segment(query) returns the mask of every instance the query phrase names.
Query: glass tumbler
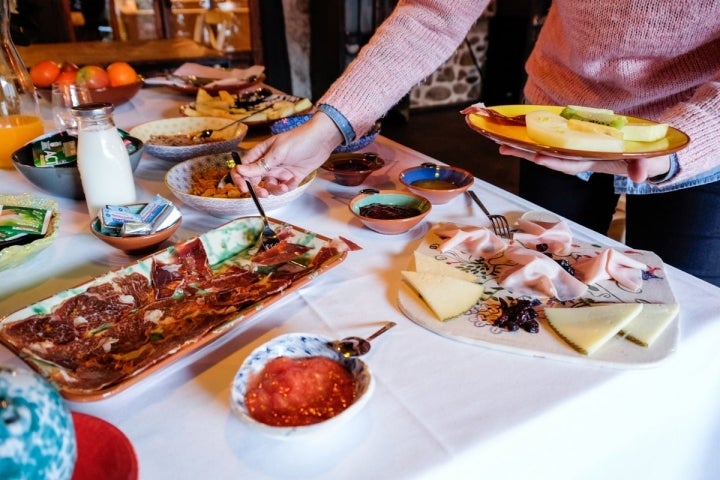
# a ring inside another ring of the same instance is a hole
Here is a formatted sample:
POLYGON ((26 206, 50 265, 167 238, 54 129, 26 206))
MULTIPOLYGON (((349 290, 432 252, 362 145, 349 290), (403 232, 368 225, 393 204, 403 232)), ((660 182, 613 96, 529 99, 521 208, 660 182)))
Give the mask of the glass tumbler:
POLYGON ((67 131, 68 134, 76 136, 78 133, 78 125, 77 120, 72 113, 72 107, 92 102, 89 89, 84 85, 56 83, 52 85, 52 112, 56 128, 61 131, 67 131))

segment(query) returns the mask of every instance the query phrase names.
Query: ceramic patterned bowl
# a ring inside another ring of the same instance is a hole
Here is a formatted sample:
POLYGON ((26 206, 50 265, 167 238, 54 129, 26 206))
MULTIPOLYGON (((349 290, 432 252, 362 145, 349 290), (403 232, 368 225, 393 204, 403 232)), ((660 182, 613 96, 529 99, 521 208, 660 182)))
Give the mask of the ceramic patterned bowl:
MULTIPOLYGON (((332 153, 346 153, 355 152, 371 144, 380 133, 380 124, 378 122, 369 132, 347 145, 338 146, 332 153)), ((291 130, 309 121, 313 114, 300 114, 284 118, 273 123, 270 127, 271 133, 278 134, 291 130)))
POLYGON ((468 190, 474 184, 474 176, 469 172, 463 169, 455 167, 430 163, 424 163, 421 165, 403 170, 399 175, 400 182, 409 190, 428 199, 434 204, 445 204, 468 190))
MULTIPOLYGON (((258 214, 257 208, 249 195, 239 198, 218 198, 198 195, 190 193, 194 175, 210 169, 222 167, 226 168, 227 162, 232 156, 225 154, 200 157, 190 159, 173 166, 168 171, 165 177, 165 183, 174 195, 186 205, 214 216, 224 218, 236 218, 241 216, 254 215, 258 214)), ((266 213, 280 208, 297 199, 310 185, 318 173, 313 172, 296 188, 284 194, 266 197, 259 199, 266 213)))
POLYGON ((406 232, 416 226, 430 213, 432 206, 429 200, 417 194, 398 190, 379 190, 368 189, 355 196, 349 204, 349 208, 353 215, 367 227, 377 232, 385 234, 400 234, 406 232))
POLYGON ((155 157, 165 160, 177 162, 200 156, 228 152, 236 148, 248 132, 248 126, 242 123, 237 123, 222 130, 221 128, 233 123, 233 120, 219 117, 176 117, 147 122, 132 128, 129 132, 131 136, 138 138, 145 143, 146 152, 155 157), (217 141, 188 144, 181 142, 177 145, 166 145, 155 142, 151 137, 156 136, 177 136, 179 141, 198 134, 206 129, 216 130, 210 138, 217 141))
POLYGON ((368 365, 357 357, 345 358, 329 346, 330 339, 319 335, 304 333, 291 333, 276 337, 257 348, 245 359, 232 382, 230 399, 232 410, 243 423, 267 435, 282 438, 293 438, 302 437, 312 434, 322 434, 338 427, 357 415, 368 401, 374 390, 374 380, 368 365), (269 425, 256 420, 251 416, 246 403, 246 393, 249 381, 265 367, 269 361, 282 356, 292 358, 302 358, 321 356, 337 361, 356 378, 355 400, 348 407, 337 415, 323 421, 310 425, 286 427, 269 425))
MULTIPOLYGON (((61 197, 79 200, 85 199, 79 171, 75 162, 54 167, 35 167, 34 162, 32 148, 33 143, 47 137, 57 134, 59 132, 51 132, 35 139, 23 146, 12 154, 12 160, 15 167, 29 182, 50 193, 61 197)), ((133 171, 138 167, 145 146, 141 140, 133 137, 127 137, 127 147, 129 152, 131 166, 133 171)))

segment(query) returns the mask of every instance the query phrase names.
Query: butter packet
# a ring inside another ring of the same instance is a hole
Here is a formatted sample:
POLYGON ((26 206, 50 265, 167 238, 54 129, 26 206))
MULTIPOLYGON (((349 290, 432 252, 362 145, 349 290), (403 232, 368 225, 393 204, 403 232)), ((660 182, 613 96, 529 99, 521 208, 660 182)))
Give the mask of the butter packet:
POLYGON ((43 237, 47 232, 52 214, 51 210, 37 208, 16 206, 0 205, 0 250, 13 245, 29 243, 35 239, 43 237))
POLYGON ((54 135, 40 139, 32 144, 33 161, 35 166, 40 167, 53 167, 76 162, 77 158, 77 137, 70 135, 66 132, 60 132, 54 135))

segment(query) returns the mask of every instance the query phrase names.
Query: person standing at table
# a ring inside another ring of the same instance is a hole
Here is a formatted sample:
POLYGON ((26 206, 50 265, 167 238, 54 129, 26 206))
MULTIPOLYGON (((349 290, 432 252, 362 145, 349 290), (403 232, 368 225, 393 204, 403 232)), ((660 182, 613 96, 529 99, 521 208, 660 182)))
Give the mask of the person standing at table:
MULTIPOLYGON (((566 160, 500 146, 500 153, 524 158, 520 171, 520 195, 548 209, 606 234, 619 194, 626 193, 626 241, 630 247, 655 251, 665 262, 720 286, 720 28, 720 8, 715 0, 596 0, 592 2, 554 0, 527 64, 528 79, 523 94, 531 104, 580 105, 608 108, 617 112, 668 123, 691 135, 690 145, 676 154, 623 161, 586 161, 566 160)), ((489 2, 473 0, 401 0, 367 45, 317 103, 317 111, 309 122, 289 132, 269 138, 249 151, 232 175, 257 181, 264 176, 267 187, 259 189, 261 195, 286 191, 323 163, 334 148, 367 132, 412 86, 434 71, 454 50, 489 2)))

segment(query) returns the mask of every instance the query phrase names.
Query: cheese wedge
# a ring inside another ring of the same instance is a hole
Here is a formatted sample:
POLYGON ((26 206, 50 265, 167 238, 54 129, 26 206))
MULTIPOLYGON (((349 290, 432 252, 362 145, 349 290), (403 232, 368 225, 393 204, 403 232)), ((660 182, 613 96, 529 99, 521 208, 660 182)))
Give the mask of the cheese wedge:
POLYGON ((631 304, 607 304, 598 306, 571 308, 545 308, 545 315, 550 325, 556 332, 560 336, 575 349, 584 355, 590 355, 596 351, 641 313, 643 304, 633 303, 631 304))
POLYGON ((477 283, 471 282, 450 276, 438 275, 433 273, 409 271, 401 271, 402 277, 424 301, 430 308, 440 321, 444 321, 462 314, 470 309, 478 302, 484 291, 483 286, 477 283))
POLYGON ((555 113, 542 110, 526 113, 526 132, 529 138, 540 144, 548 146, 574 150, 601 152, 622 152, 624 148, 624 140, 608 133, 608 131, 582 131, 568 127, 568 120, 555 113))
POLYGON ((675 304, 643 304, 643 308, 639 315, 633 319, 630 323, 621 329, 620 334, 629 340, 646 347, 651 346, 667 327, 675 318, 679 312, 679 305, 675 304))
POLYGON ((444 276, 452 277, 471 282, 475 282, 477 279, 474 274, 461 270, 429 256, 418 252, 414 252, 414 257, 415 271, 420 272, 431 273, 444 276))

